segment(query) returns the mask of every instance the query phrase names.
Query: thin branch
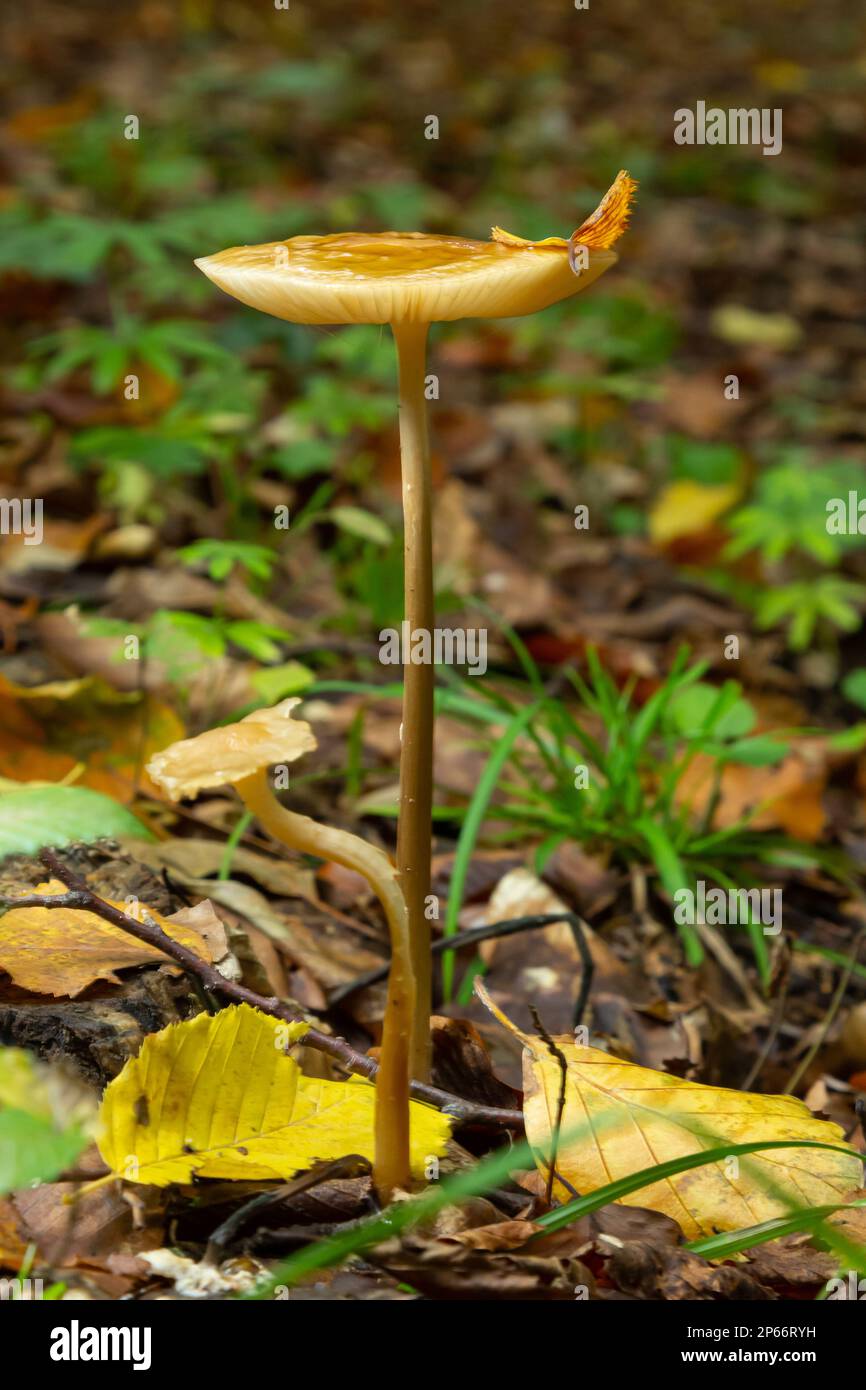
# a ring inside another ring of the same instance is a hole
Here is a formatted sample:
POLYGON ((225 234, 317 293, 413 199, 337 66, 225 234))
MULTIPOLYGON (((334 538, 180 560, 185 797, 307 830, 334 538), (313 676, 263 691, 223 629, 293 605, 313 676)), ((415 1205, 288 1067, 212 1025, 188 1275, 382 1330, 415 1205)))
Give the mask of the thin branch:
POLYGON ((777 995, 772 1017, 765 1040, 741 1086, 742 1091, 751 1091, 755 1085, 762 1070, 770 1056, 783 1025, 790 981, 790 961, 791 953, 789 948, 783 948, 779 970, 776 974, 777 995))
POLYGON ((255 1196, 237 1208, 212 1232, 202 1260, 202 1264, 218 1264, 226 1249, 237 1237, 251 1217, 269 1208, 283 1204, 320 1184, 337 1179, 349 1179, 370 1175, 372 1164, 365 1158, 354 1154, 333 1160, 316 1163, 307 1171, 285 1184, 255 1196))
MULTIPOLYGON (((524 931, 534 930, 565 921, 570 926, 580 956, 582 968, 581 983, 574 1009, 573 1027, 581 1025, 589 998, 593 979, 594 965, 584 931, 586 924, 576 914, 563 911, 555 913, 531 915, 474 927, 459 933, 439 938, 432 945, 432 952, 436 955, 452 950, 524 931)), ((378 983, 387 977, 389 967, 387 963, 362 974, 329 992, 328 1006, 335 1006, 359 990, 378 983)))
MULTIPOLYGON (((0 902, 7 908, 35 907, 80 909, 90 911, 121 930, 172 958, 201 982, 208 991, 248 1005, 285 1022, 307 1021, 301 1015, 274 996, 264 997, 234 981, 227 979, 209 963, 162 931, 153 919, 140 922, 98 896, 50 848, 41 852, 41 859, 51 871, 70 891, 64 894, 0 898, 0 902)), ((441 1110, 462 1123, 522 1132, 524 1126, 522 1112, 477 1104, 425 1083, 412 1081, 411 1096, 441 1110)), ((376 1061, 352 1048, 346 1041, 309 1028, 302 1042, 330 1056, 350 1071, 374 1081, 378 1068, 376 1061)))
POLYGON ((552 1205, 553 1184, 556 1171, 563 1115, 565 1109, 568 1066, 566 1057, 542 1021, 538 1009, 530 1003, 529 1007, 536 1029, 559 1067, 560 1079, 555 1120, 553 1128, 545 1197, 548 1208, 552 1205))

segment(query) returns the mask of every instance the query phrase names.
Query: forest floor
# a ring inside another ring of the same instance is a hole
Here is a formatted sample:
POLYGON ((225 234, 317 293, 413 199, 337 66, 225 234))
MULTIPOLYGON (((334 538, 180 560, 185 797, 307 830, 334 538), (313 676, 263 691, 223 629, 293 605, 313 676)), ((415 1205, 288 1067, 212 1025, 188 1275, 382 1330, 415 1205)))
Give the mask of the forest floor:
MULTIPOLYGON (((411 18, 362 3, 264 18, 255 5, 134 6, 122 23, 98 23, 101 5, 11 13, 0 24, 12 84, 0 125, 1 476, 6 499, 40 499, 40 545, 21 527, 0 542, 0 893, 11 899, 53 878, 39 854, 47 842, 103 901, 144 905, 262 1000, 277 999, 363 1056, 380 1043, 385 984, 350 985, 389 959, 386 920, 363 879, 332 864, 289 858, 225 788, 177 806, 146 774, 147 759, 167 745, 296 695, 319 744, 291 779, 291 807, 394 851, 400 731, 399 670, 380 662, 381 634, 402 621, 400 475, 393 346, 387 329, 309 329, 265 318, 217 293, 191 260, 229 245, 349 227, 419 229, 485 238, 494 223, 531 238, 572 232, 622 167, 641 181, 637 208, 617 266, 584 296, 531 318, 435 328, 430 356, 437 623, 485 634, 484 666, 438 671, 433 842, 434 936, 549 914, 558 921, 462 945, 436 980, 433 1084, 475 1107, 521 1112, 523 1048, 472 992, 476 978, 524 1034, 572 1038, 576 1022, 592 1045, 655 1073, 755 1097, 792 1093, 861 1153, 866 1095, 866 653, 866 536, 827 527, 828 505, 856 493, 866 455, 863 62, 846 6, 767 6, 752 33, 735 6, 656 5, 648 27, 625 0, 586 16, 504 0, 495 7, 413 6, 411 18), (673 111, 696 100, 784 108, 784 152, 674 144, 673 111), (679 920, 677 888, 765 892, 756 921, 679 920), (84 808, 55 795, 59 787, 99 794, 84 808)), ((685 1248, 697 1233, 664 1210, 609 1203, 545 1234, 555 1198, 527 1155, 467 1197, 315 1274, 281 1265, 376 1211, 368 1163, 288 1184, 212 1240, 226 1219, 275 1185, 260 1178, 80 1187, 110 1172, 93 1143, 39 1184, 7 1181, 0 1205, 0 1264, 95 1298, 230 1295, 281 1269, 299 1298, 470 1298, 811 1299, 866 1254, 863 1208, 795 1233, 716 1257, 685 1248)), ((60 1114, 83 1117, 149 1038, 216 1005, 199 983, 115 933, 111 948, 48 910, 27 935, 0 920, 0 1042, 62 1067, 60 1114)), ((458 1124, 434 1176, 464 1175, 515 1137, 508 1125, 478 1116, 458 1124)), ((313 1078, 345 1075, 307 1045, 302 1065, 313 1078)), ((0 1112, 18 1092, 0 1062, 0 1112)))

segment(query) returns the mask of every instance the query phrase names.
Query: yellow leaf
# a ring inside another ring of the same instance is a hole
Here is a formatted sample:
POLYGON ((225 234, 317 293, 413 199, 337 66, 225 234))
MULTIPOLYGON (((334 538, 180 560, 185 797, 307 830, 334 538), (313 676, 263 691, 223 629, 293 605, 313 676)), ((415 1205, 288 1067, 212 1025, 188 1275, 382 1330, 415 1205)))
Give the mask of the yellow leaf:
MULTIPOLYGON (((577 1046, 569 1036, 554 1039, 567 1062, 566 1096, 555 1170, 577 1193, 588 1194, 612 1181, 666 1161, 727 1144, 790 1139, 846 1145, 840 1126, 814 1117, 804 1103, 792 1097, 758 1095, 702 1085, 618 1059, 598 1049, 577 1046)), ((861 1156, 792 1148, 719 1161, 672 1176, 622 1198, 622 1204, 655 1209, 677 1220, 687 1238, 750 1226, 787 1213, 792 1208, 838 1202, 859 1185, 862 1171, 861 1156)), ((561 1082, 561 1069, 542 1039, 523 1034, 501 1013, 479 981, 476 992, 499 1021, 519 1037, 524 1047, 524 1112, 527 1134, 540 1171, 547 1173, 561 1082)), ((564 1201, 574 1193, 557 1179, 553 1190, 564 1201)))
POLYGON ((739 499, 742 490, 739 483, 716 485, 703 485, 692 480, 679 480, 666 485, 649 512, 649 535, 656 544, 665 544, 680 537, 698 534, 710 526, 739 499))
MULTIPOLYGON (((373 1158, 375 1086, 362 1080, 338 1082, 305 1077, 285 1048, 297 1035, 290 1026, 244 1005, 229 1007, 214 1016, 203 1014, 147 1037, 138 1056, 130 1060, 105 1091, 101 1112, 100 1153, 114 1173, 129 1180, 159 1186, 192 1180, 192 1176, 246 1180, 286 1178, 321 1161, 352 1154, 373 1158)), ((423 1177, 428 1157, 442 1153, 451 1128, 446 1117, 426 1105, 411 1102, 411 1152, 413 1173, 423 1177)))
MULTIPOLYGON (((115 970, 152 962, 167 963, 168 957, 158 949, 140 941, 91 912, 79 909, 30 907, 9 909, 0 919, 0 969, 5 970, 21 988, 37 993, 74 997, 99 978, 119 984, 115 970)), ((206 960, 211 958, 202 937, 191 929, 172 922, 144 905, 139 905, 167 934, 206 960)), ((47 896, 62 894, 69 890, 58 879, 37 885, 33 892, 47 896)), ((112 905, 128 913, 132 910, 126 903, 116 901, 112 905)))
POLYGON ((49 1122, 59 1130, 82 1129, 90 1136, 93 1132, 97 1106, 92 1092, 73 1071, 62 1063, 45 1063, 26 1050, 13 1047, 0 1047, 0 1111, 8 1107, 49 1122))
MULTIPOLYGON (((19 782, 72 780, 125 801, 138 789, 139 763, 169 743, 182 737, 184 730, 176 714, 154 695, 119 691, 98 676, 52 681, 31 687, 21 686, 0 673, 0 773, 19 782)), ((51 650, 62 648, 55 627, 42 634, 51 650)), ((146 774, 139 788, 146 794, 156 791, 146 774)), ((64 627, 63 638, 70 650, 82 640, 72 640, 64 627)), ((48 617, 62 619, 65 615, 53 614, 48 617)))
POLYGON ((714 333, 723 340, 739 346, 755 346, 774 351, 789 351, 802 339, 802 329, 796 320, 785 314, 765 314, 737 304, 726 304, 718 307, 713 313, 711 321, 714 333))
POLYGON ((787 59, 769 59, 755 64, 754 74, 759 83, 776 92, 802 92, 808 88, 811 74, 808 68, 787 59))

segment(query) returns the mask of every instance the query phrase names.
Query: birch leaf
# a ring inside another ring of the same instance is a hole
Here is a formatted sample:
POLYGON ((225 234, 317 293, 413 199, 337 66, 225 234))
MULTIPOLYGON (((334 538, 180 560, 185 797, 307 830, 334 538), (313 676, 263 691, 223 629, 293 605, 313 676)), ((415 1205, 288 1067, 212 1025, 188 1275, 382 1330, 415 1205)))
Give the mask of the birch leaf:
MULTIPOLYGON (((319 1162, 354 1153, 373 1159, 375 1087, 362 1080, 339 1082, 305 1077, 285 1048, 303 1037, 307 1025, 288 1025, 244 1005, 228 1007, 214 1016, 203 1014, 147 1037, 138 1056, 130 1060, 105 1091, 101 1112, 100 1153, 113 1172, 129 1181, 161 1186, 198 1177, 247 1180, 285 1179, 319 1162)), ((411 1153, 413 1173, 423 1177, 428 1158, 442 1153, 451 1128, 446 1117, 427 1105, 411 1102, 411 1153)))
MULTIPOLYGON (((819 1141, 847 1147, 841 1127, 813 1116, 804 1103, 794 1097, 761 1095, 702 1085, 621 1060, 599 1049, 577 1046, 570 1036, 553 1039, 566 1060, 566 1095, 555 1168, 570 1188, 556 1178, 553 1191, 562 1200, 590 1193, 609 1182, 663 1162, 724 1144, 773 1140, 819 1141)), ((791 1148, 711 1163, 638 1190, 622 1199, 623 1203, 657 1210, 678 1221, 687 1239, 745 1227, 790 1213, 790 1209, 837 1203, 861 1184, 862 1158, 852 1149, 849 1156, 820 1150, 791 1148)), ((540 1171, 547 1176, 561 1084, 561 1068, 542 1039, 522 1033, 503 1015, 479 981, 475 990, 496 1018, 522 1041, 524 1049, 524 1113, 527 1135, 540 1171)))

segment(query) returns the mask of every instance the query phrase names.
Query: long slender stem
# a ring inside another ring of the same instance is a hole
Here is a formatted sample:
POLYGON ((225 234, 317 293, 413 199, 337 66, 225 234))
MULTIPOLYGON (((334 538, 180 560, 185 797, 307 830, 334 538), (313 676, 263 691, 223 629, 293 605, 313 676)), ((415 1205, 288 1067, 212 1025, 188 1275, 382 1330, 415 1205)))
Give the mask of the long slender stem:
MULTIPOLYGON (((416 996, 416 1007, 411 1050, 411 1074, 420 1081, 429 1079, 431 1049, 429 1019, 432 1008, 431 930, 427 909, 431 878, 431 836, 434 672, 432 662, 412 663, 404 652, 404 691, 402 716, 397 866, 409 914, 416 996)), ((404 564, 405 612, 410 642, 414 633, 427 633, 432 646, 434 615, 432 552, 432 491, 424 389, 428 324, 403 322, 392 324, 398 354, 401 458, 404 523, 404 564)))
POLYGON ((415 1008, 415 990, 407 909, 394 867, 382 851, 348 832, 320 824, 281 805, 273 794, 264 770, 238 782, 237 791, 263 827, 289 847, 327 859, 354 870, 365 878, 382 904, 388 922, 392 954, 376 1091, 374 1183, 379 1194, 388 1198, 396 1187, 406 1187, 410 1177, 410 1123, 409 1118, 410 1044, 415 1008))

